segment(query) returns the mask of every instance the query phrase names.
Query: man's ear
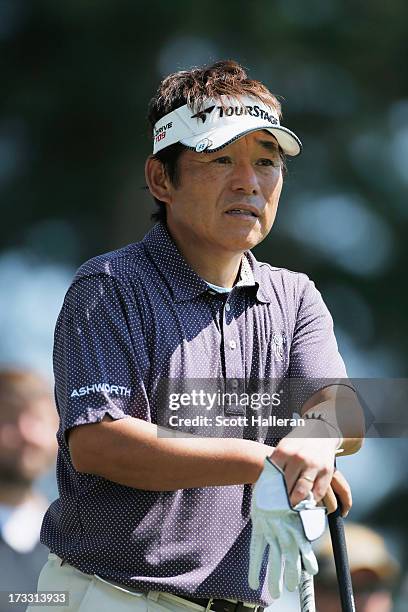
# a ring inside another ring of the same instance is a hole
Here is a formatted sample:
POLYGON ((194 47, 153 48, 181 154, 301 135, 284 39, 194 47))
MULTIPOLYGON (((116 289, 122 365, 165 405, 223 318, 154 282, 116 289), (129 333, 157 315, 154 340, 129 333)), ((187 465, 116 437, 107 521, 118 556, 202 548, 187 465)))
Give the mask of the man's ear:
POLYGON ((152 156, 149 156, 146 161, 145 166, 145 176, 146 182, 151 193, 154 197, 163 202, 167 203, 171 202, 170 186, 171 184, 162 162, 152 156))

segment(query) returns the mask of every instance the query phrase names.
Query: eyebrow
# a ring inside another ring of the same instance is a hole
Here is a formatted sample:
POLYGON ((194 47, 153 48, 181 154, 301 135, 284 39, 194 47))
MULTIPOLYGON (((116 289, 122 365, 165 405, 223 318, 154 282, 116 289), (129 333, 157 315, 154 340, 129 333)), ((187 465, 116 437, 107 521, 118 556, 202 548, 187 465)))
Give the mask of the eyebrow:
POLYGON ((267 140, 258 140, 257 138, 256 142, 264 148, 268 150, 269 151, 276 151, 280 150, 278 145, 275 141, 267 140))

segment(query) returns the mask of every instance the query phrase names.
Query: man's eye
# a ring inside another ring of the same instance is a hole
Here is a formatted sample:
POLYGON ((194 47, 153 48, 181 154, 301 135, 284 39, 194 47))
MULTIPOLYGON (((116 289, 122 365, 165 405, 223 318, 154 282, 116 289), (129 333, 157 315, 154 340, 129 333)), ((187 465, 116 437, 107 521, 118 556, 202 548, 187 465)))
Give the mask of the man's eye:
POLYGON ((231 163, 231 159, 230 158, 226 156, 221 156, 223 157, 219 157, 213 160, 213 162, 221 164, 227 164, 231 163))
POLYGON ((258 160, 257 164, 263 166, 274 166, 276 167, 280 165, 280 159, 278 159, 262 158, 258 160))

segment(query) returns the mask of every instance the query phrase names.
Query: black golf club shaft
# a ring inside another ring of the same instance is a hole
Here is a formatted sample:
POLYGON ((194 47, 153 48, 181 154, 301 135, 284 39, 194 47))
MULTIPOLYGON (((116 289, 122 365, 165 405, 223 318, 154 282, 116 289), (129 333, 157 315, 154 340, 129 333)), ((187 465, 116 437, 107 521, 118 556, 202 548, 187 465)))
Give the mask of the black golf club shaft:
POLYGON ((337 510, 328 516, 328 520, 333 550, 340 598, 342 608, 342 612, 355 612, 355 607, 351 577, 348 559, 343 522, 339 500, 337 500, 338 506, 337 510))

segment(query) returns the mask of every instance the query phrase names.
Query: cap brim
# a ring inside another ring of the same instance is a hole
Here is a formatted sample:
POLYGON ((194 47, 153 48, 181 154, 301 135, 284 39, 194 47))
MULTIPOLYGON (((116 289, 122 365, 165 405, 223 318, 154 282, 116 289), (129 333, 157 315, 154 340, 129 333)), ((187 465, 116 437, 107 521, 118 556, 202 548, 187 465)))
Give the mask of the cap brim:
POLYGON ((181 139, 180 143, 196 151, 197 144, 198 145, 207 139, 211 143, 200 150, 207 152, 213 152, 225 147, 240 138, 254 131, 265 130, 272 134, 278 142, 284 153, 290 156, 296 156, 300 154, 302 149, 302 145, 300 139, 290 130, 283 126, 277 126, 271 127, 269 122, 268 124, 264 124, 241 131, 238 125, 232 125, 219 128, 187 138, 181 139))

